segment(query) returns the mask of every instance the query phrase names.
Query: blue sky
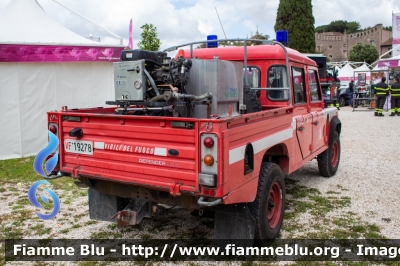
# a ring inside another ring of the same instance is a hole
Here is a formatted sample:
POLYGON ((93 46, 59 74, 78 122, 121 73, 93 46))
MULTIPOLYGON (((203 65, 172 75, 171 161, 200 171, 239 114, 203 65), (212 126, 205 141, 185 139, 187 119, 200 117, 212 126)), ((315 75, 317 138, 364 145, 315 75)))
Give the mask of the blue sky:
MULTIPOLYGON (((99 1, 89 0, 56 0, 80 13, 104 27, 124 38, 124 43, 127 44, 129 20, 133 18, 133 25, 134 45, 140 40, 141 26, 146 23, 152 23, 157 27, 162 49, 181 43, 204 40, 208 34, 214 34, 220 37, 224 36, 215 8, 217 8, 223 27, 228 38, 243 38, 250 37, 258 28, 259 32, 275 37, 274 27, 279 0, 255 0, 251 1, 235 0, 147 0, 143 1, 133 0, 103 0, 99 1)), ((327 24, 334 20, 357 21, 361 23, 362 28, 375 25, 381 23, 385 26, 391 26, 391 11, 400 12, 400 1, 386 0, 335 0, 312 0, 314 17, 316 22, 315 26, 327 24)), ((105 43, 118 44, 118 40, 111 35, 55 3, 51 0, 37 0, 46 12, 50 16, 63 25, 82 36, 87 37, 91 34, 105 43)), ((0 0, 0 12, 5 5, 12 0, 0 0)))

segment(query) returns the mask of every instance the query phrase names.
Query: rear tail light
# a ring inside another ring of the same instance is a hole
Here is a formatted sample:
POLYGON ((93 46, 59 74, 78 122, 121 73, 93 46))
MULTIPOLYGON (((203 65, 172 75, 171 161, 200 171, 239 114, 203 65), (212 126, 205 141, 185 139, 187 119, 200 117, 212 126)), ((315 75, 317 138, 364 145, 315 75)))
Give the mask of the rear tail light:
POLYGON ((53 125, 49 127, 50 132, 53 132, 51 133, 55 134, 57 133, 57 129, 56 126, 53 125))
POLYGON ((218 135, 211 133, 203 133, 201 136, 200 143, 201 151, 200 155, 201 161, 201 166, 200 171, 198 177, 198 184, 206 187, 213 188, 217 187, 218 181, 218 135))
POLYGON ((58 134, 58 125, 59 124, 55 123, 52 122, 48 124, 48 130, 52 133, 58 138, 59 137, 58 134))
POLYGON ((212 148, 214 145, 214 140, 210 137, 206 137, 203 142, 204 146, 208 148, 212 148))

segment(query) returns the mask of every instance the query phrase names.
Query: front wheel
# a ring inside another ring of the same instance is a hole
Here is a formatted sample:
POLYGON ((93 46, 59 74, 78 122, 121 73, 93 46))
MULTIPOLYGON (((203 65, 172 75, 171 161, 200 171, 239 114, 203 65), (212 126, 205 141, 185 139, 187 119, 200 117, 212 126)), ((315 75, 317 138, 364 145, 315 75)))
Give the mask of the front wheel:
POLYGON ((317 161, 318 159, 318 166, 320 175, 325 177, 329 177, 333 176, 336 172, 338 168, 340 159, 340 142, 339 135, 337 131, 334 131, 333 144, 329 145, 328 149, 319 155, 318 156, 317 161))
POLYGON ((283 175, 280 167, 276 164, 267 162, 262 164, 259 179, 259 180, 256 198, 253 203, 249 203, 250 212, 256 221, 255 236, 255 240, 261 244, 266 244, 277 237, 279 234, 283 220, 286 194, 285 193, 285 187, 283 175))

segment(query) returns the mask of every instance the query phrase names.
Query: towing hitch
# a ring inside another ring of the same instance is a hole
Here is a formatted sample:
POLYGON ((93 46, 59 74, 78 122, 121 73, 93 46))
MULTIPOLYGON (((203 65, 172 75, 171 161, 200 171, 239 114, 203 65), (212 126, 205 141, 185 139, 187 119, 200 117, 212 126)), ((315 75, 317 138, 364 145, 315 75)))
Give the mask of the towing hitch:
POLYGON ((123 227, 129 225, 136 225, 141 222, 143 218, 151 218, 153 213, 157 211, 157 207, 155 204, 153 209, 151 201, 139 199, 135 199, 130 201, 130 202, 125 208, 125 209, 118 212, 109 219, 112 220, 115 218, 119 226, 123 227))

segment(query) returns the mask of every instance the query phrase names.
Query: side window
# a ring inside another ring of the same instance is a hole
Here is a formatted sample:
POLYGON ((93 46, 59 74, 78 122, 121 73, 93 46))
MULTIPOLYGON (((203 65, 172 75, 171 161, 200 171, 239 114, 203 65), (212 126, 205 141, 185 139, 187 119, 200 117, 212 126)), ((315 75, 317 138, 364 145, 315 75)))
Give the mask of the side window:
POLYGON ((247 69, 247 73, 245 69, 243 69, 244 76, 245 75, 247 75, 247 79, 248 85, 252 88, 259 88, 260 86, 261 75, 259 74, 261 73, 259 68, 252 66, 248 66, 247 69))
POLYGON ((319 89, 319 86, 317 72, 316 70, 309 70, 308 72, 310 88, 310 95, 311 101, 321 101, 322 97, 321 98, 321 93, 319 89))
POLYGON ((306 103, 306 93, 305 84, 304 73, 304 69, 296 67, 293 67, 292 69, 293 81, 292 79, 294 90, 294 102, 295 104, 299 104, 306 103))
POLYGON ((287 76, 286 67, 284 66, 272 66, 268 69, 267 80, 267 96, 269 100, 274 101, 284 101, 288 100, 289 96, 289 92, 287 89, 283 89, 289 87, 287 83, 287 76), (278 88, 275 90, 271 88, 273 88, 278 88))

